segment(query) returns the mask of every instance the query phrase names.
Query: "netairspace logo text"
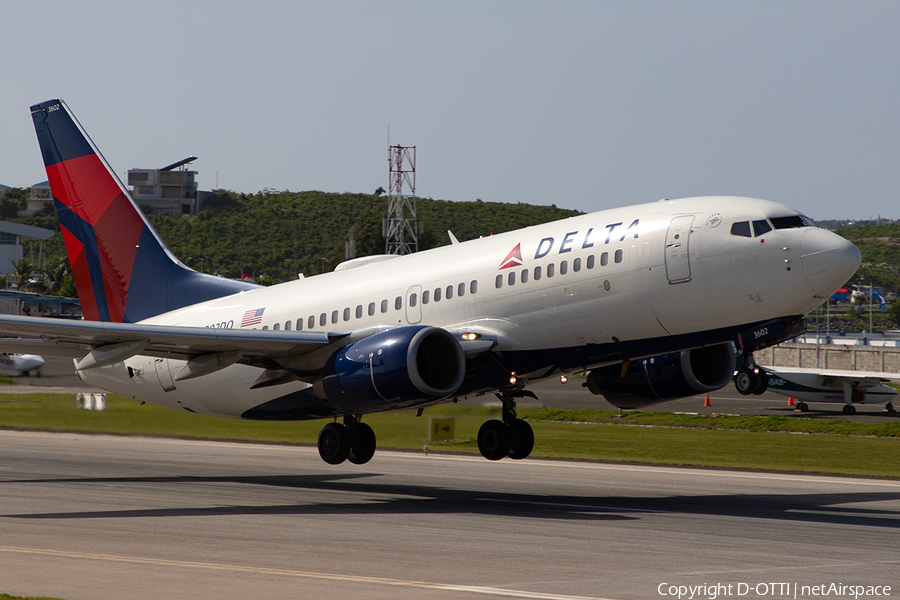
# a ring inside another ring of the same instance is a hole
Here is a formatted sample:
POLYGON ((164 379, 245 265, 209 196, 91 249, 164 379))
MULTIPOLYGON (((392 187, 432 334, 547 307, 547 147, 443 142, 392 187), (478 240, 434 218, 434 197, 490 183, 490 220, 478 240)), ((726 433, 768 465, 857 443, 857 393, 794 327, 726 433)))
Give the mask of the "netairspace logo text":
POLYGON ((705 599, 712 600, 728 598, 756 598, 760 597, 779 598, 852 598, 856 600, 862 598, 891 597, 891 587, 880 585, 845 585, 841 583, 827 583, 815 585, 807 585, 785 582, 767 583, 754 583, 685 585, 675 585, 667 583, 660 583, 657 590, 660 596, 675 598, 679 600, 705 599))

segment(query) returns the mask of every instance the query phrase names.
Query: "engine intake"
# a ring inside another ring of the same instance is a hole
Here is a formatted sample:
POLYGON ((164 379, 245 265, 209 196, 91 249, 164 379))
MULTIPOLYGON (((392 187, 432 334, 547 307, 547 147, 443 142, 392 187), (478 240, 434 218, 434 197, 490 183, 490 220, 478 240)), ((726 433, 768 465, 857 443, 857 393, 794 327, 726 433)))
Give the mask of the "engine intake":
POLYGON ((593 394, 602 395, 614 406, 628 409, 639 408, 700 393, 707 393, 720 389, 729 383, 734 374, 735 360, 733 346, 729 343, 667 354, 630 363, 623 377, 620 364, 594 369, 589 373, 586 385, 593 394))
POLYGON ((326 399, 338 409, 345 412, 365 412, 413 406, 429 400, 447 397, 459 389, 465 374, 465 355, 458 341, 446 330, 429 326, 407 326, 379 333, 344 347, 334 354, 325 365, 321 379, 314 386, 315 393, 321 398, 326 399))

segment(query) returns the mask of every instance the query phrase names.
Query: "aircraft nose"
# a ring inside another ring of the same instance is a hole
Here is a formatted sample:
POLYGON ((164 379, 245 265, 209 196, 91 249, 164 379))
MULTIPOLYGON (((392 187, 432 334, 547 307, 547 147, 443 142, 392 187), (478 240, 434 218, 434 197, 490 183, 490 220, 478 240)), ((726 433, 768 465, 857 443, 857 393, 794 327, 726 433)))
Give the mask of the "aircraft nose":
POLYGON ((809 286, 817 295, 825 297, 829 296, 852 277, 861 263, 861 254, 853 244, 841 237, 827 230, 815 228, 806 231, 800 240, 800 251, 802 268, 809 286))

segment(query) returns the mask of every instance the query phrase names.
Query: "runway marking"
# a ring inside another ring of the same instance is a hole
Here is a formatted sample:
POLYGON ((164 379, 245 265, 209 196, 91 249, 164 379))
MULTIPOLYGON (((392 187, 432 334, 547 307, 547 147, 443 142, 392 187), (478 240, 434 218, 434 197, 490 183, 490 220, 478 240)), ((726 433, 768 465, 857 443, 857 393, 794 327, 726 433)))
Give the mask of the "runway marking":
POLYGON ((122 556, 46 549, 0 546, 1 552, 126 563, 237 572, 325 580, 436 590, 537 600, 614 600, 608 598, 577 596, 478 586, 461 585, 375 577, 361 576, 235 565, 126 556, 122 556))

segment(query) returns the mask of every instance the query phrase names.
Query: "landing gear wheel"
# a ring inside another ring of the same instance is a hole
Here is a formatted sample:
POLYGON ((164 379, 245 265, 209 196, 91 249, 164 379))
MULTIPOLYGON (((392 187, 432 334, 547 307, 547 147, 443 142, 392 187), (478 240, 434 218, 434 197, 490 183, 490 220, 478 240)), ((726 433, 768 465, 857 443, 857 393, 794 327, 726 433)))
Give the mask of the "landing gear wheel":
POLYGON ((893 413, 896 411, 892 402, 888 402, 890 403, 887 403, 884 410, 889 413, 893 413))
POLYGON ((800 402, 797 406, 797 410, 801 412, 807 412, 809 409, 808 405, 804 402, 800 402))
POLYGON ((374 432, 370 426, 364 423, 357 423, 349 429, 350 449, 348 458, 351 463, 358 464, 363 464, 368 462, 374 455, 376 448, 376 437, 374 432))
POLYGON ((350 436, 347 428, 343 425, 336 423, 329 423, 322 428, 319 434, 317 443, 320 456, 327 463, 334 465, 340 464, 346 460, 350 453, 350 436))
POLYGON ((511 437, 509 428, 506 424, 499 420, 489 420, 482 425, 479 431, 477 440, 479 449, 482 455, 489 460, 500 460, 510 451, 511 443, 511 437))
POLYGON ((523 459, 530 455, 534 445, 534 433, 529 423, 521 419, 516 419, 512 425, 512 431, 510 448, 507 454, 507 456, 513 459, 523 459))
POLYGON ((768 387, 768 374, 764 370, 760 368, 757 373, 754 373, 756 381, 756 384, 752 392, 753 395, 761 395, 767 391, 768 387))
POLYGON ((848 415, 852 415, 856 413, 856 409, 854 406, 850 405, 844 405, 843 409, 843 414, 848 415))
POLYGON ((735 387, 738 392, 743 395, 751 395, 755 387, 754 383, 755 375, 751 369, 747 368, 741 368, 737 373, 735 377, 735 387))

